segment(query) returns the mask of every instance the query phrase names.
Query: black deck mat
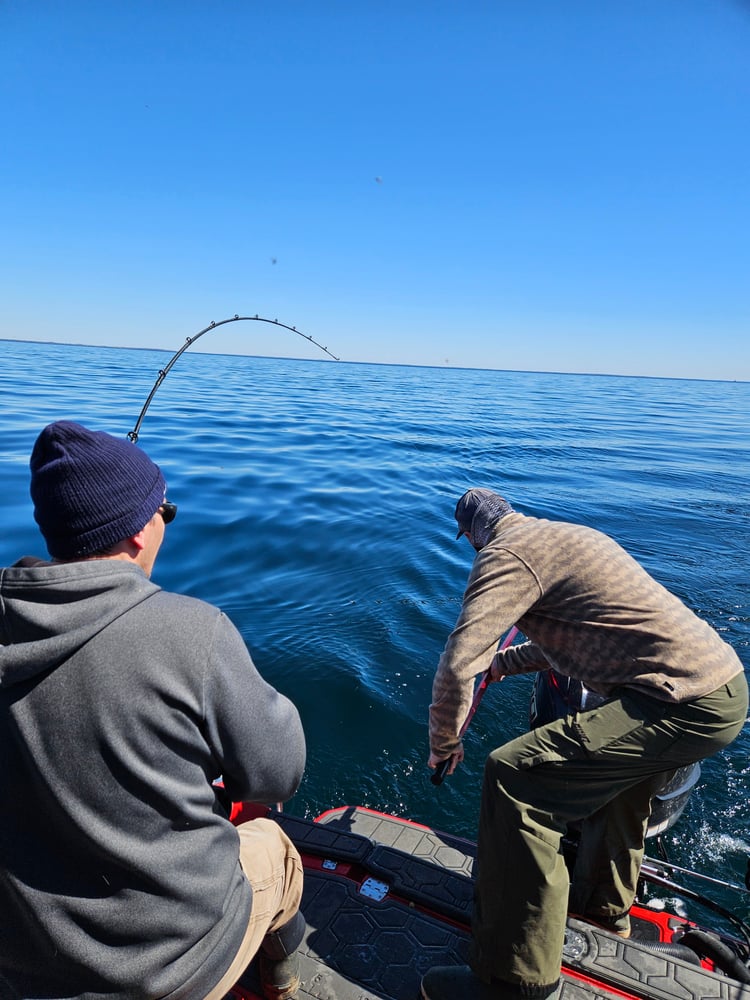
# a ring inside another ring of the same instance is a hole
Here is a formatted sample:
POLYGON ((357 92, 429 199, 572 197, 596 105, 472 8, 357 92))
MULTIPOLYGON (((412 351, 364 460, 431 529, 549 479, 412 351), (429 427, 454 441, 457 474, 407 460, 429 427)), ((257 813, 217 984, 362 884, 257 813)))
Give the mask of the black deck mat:
POLYGON ((455 838, 444 838, 432 831, 415 827, 402 821, 352 808, 329 814, 324 822, 308 824, 315 830, 305 831, 304 821, 288 818, 282 814, 276 817, 299 849, 333 860, 357 861, 371 875, 388 883, 392 892, 451 919, 468 924, 472 905, 471 858, 464 849, 468 844, 455 838), (346 855, 337 854, 339 842, 345 845, 346 855))
POLYGON ((578 971, 597 979, 604 986, 658 1000, 739 1000, 750 1000, 750 987, 743 986, 721 975, 709 972, 652 945, 622 938, 569 917, 563 956, 564 967, 578 971))
MULTIPOLYGON (((472 843, 362 809, 345 808, 331 812, 318 824, 281 814, 275 817, 302 851, 334 862, 343 861, 360 865, 363 879, 367 874, 381 879, 388 894, 380 901, 363 896, 356 881, 336 874, 307 870, 302 908, 309 926, 301 952, 304 984, 298 996, 318 1000, 417 1000, 421 975, 433 965, 465 964, 468 949, 473 851, 472 843), (457 918, 459 928, 420 910, 421 906, 457 918)), ((634 921, 634 939, 627 941, 572 918, 568 921, 564 959, 564 977, 560 1000, 588 1000, 625 993, 660 1000, 750 1000, 750 989, 704 970, 647 941, 656 929, 647 921, 634 921), (576 980, 575 973, 597 979, 597 985, 576 980)))
MULTIPOLYGON (((351 879, 308 870, 302 905, 308 927, 300 950, 302 983, 298 1000, 418 1000, 421 976, 434 965, 465 964, 468 951, 469 934, 398 900, 387 898, 380 902, 363 897, 351 879)), ((608 1000, 623 993, 660 1000, 749 1000, 750 990, 637 943, 629 942, 576 921, 569 921, 564 957, 566 973, 574 970, 599 980, 592 985, 564 974, 559 1000, 608 1000)), ((243 986, 259 992, 254 965, 241 980, 243 986)))
POLYGON ((340 861, 347 861, 353 863, 364 863, 373 846, 372 841, 358 833, 354 833, 343 827, 325 825, 288 814, 271 812, 270 816, 278 822, 300 851, 323 857, 330 857, 340 861))
POLYGON ((343 807, 325 814, 317 824, 365 837, 375 843, 396 849, 414 857, 422 859, 469 878, 472 874, 476 846, 470 841, 414 825, 394 817, 383 815, 356 807, 343 807))
MULTIPOLYGON (((386 899, 380 902, 363 897, 352 880, 335 875, 306 871, 302 908, 307 924, 307 932, 300 950, 303 985, 297 997, 324 1000, 417 1000, 422 975, 433 965, 466 963, 469 934, 396 900, 386 899)), ((255 973, 252 967, 241 982, 257 990, 255 973)))
MULTIPOLYGON (((475 846, 471 841, 413 825, 396 817, 386 816, 357 807, 342 807, 329 811, 316 825, 325 825, 329 829, 368 839, 374 844, 393 848, 397 852, 404 852, 414 858, 428 862, 431 869, 437 867, 464 877, 468 880, 439 879, 434 872, 423 877, 422 871, 404 863, 397 854, 375 849, 368 856, 376 861, 380 876, 387 880, 390 871, 394 873, 394 891, 398 888, 416 902, 431 907, 450 918, 469 923, 472 901, 471 876, 475 859, 475 846), (421 891, 415 892, 414 885, 418 879, 421 891)), ((644 942, 659 942, 659 933, 656 924, 633 915, 631 919, 632 939, 644 942)))

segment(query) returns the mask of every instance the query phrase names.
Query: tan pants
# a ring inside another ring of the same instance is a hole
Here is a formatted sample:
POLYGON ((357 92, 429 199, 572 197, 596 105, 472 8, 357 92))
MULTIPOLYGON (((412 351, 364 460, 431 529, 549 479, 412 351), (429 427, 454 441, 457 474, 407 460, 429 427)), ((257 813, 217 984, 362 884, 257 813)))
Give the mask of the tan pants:
POLYGON ((224 976, 210 992, 204 1000, 221 1000, 236 982, 258 951, 266 934, 282 928, 297 912, 301 899, 303 883, 302 863, 295 847, 277 823, 266 818, 258 818, 237 826, 240 842, 240 863, 253 891, 252 909, 244 938, 236 955, 224 976))

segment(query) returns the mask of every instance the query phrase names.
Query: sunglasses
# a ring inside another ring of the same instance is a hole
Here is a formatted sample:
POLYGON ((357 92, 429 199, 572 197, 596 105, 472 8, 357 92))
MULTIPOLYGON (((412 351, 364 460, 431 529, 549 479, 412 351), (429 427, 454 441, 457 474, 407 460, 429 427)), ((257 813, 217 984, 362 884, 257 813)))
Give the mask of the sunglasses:
POLYGON ((175 518, 177 511, 177 505, 166 500, 164 500, 158 509, 158 511, 165 525, 171 523, 175 518))

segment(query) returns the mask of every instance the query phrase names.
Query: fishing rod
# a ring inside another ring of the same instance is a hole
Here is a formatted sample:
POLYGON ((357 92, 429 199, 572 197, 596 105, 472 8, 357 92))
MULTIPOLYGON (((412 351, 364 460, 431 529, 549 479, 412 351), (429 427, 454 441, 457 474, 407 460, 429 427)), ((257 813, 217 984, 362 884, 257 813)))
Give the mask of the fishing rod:
POLYGON ((658 874, 663 874, 667 871, 689 875, 708 883, 724 888, 744 893, 750 892, 750 887, 741 885, 721 879, 703 874, 687 868, 674 864, 669 859, 665 858, 660 861, 644 855, 643 862, 643 867, 649 866, 652 870, 658 874))
POLYGON ((676 892, 725 917, 743 936, 747 945, 750 949, 750 928, 747 923, 729 910, 697 891, 675 882, 672 877, 675 872, 688 876, 696 880, 740 893, 747 893, 750 888, 711 876, 677 865, 666 859, 661 862, 644 855, 641 867, 640 875, 647 882, 676 892))
MULTIPOLYGON (((459 741, 463 738, 484 695, 491 681, 491 664, 484 673, 476 690, 470 707, 466 717, 459 731, 459 741)), ((431 782, 436 785, 442 784, 451 762, 452 756, 437 764, 430 778, 431 782)), ((509 631, 498 649, 503 650, 510 646, 520 630, 514 625, 509 631)))
POLYGON ((145 415, 157 390, 181 355, 197 340, 206 333, 225 324, 240 321, 255 321, 267 323, 291 331, 316 346, 334 360, 341 360, 311 336, 302 333, 294 326, 290 326, 275 319, 267 319, 258 315, 252 316, 242 316, 235 314, 234 316, 217 322, 213 321, 206 327, 193 336, 186 338, 186 342, 172 357, 167 365, 159 371, 156 381, 141 411, 134 427, 127 435, 128 439, 133 443, 137 442, 141 425, 145 415))

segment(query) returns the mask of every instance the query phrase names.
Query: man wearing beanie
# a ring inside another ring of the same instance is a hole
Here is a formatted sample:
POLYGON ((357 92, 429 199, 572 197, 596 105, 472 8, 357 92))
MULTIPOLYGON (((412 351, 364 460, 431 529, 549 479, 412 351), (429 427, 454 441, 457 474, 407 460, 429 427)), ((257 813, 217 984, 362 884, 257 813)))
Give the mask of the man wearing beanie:
POLYGON ((233 827, 214 783, 220 776, 232 800, 264 803, 288 800, 297 790, 305 763, 305 742, 297 709, 260 677, 237 630, 219 610, 199 600, 162 591, 149 577, 176 506, 167 500, 163 473, 134 443, 61 420, 42 430, 31 455, 31 491, 35 516, 52 561, 26 557, 0 572, 0 968, 0 994, 23 1000, 40 997, 93 1000, 221 1000, 257 952, 264 995, 275 1000, 293 997, 299 985, 295 952, 305 929, 300 911, 302 868, 297 852, 277 823, 264 818, 233 827))
POLYGON ((471 702, 475 677, 492 665, 492 679, 553 668, 600 695, 600 705, 545 724, 493 751, 486 761, 479 824, 470 967, 435 967, 423 977, 423 1000, 545 1000, 557 991, 568 911, 623 936, 629 936, 629 909, 634 901, 652 795, 663 780, 663 773, 693 763, 726 747, 739 733, 747 716, 748 693, 742 665, 732 648, 607 536, 589 527, 523 516, 494 491, 475 487, 459 498, 455 513, 459 537, 466 535, 476 552, 460 615, 437 666, 430 709, 430 768, 450 759, 449 774, 464 757, 459 731, 471 702), (560 846, 569 823, 583 823, 572 882, 560 846), (498 640, 516 623, 528 642, 498 650, 498 640))

